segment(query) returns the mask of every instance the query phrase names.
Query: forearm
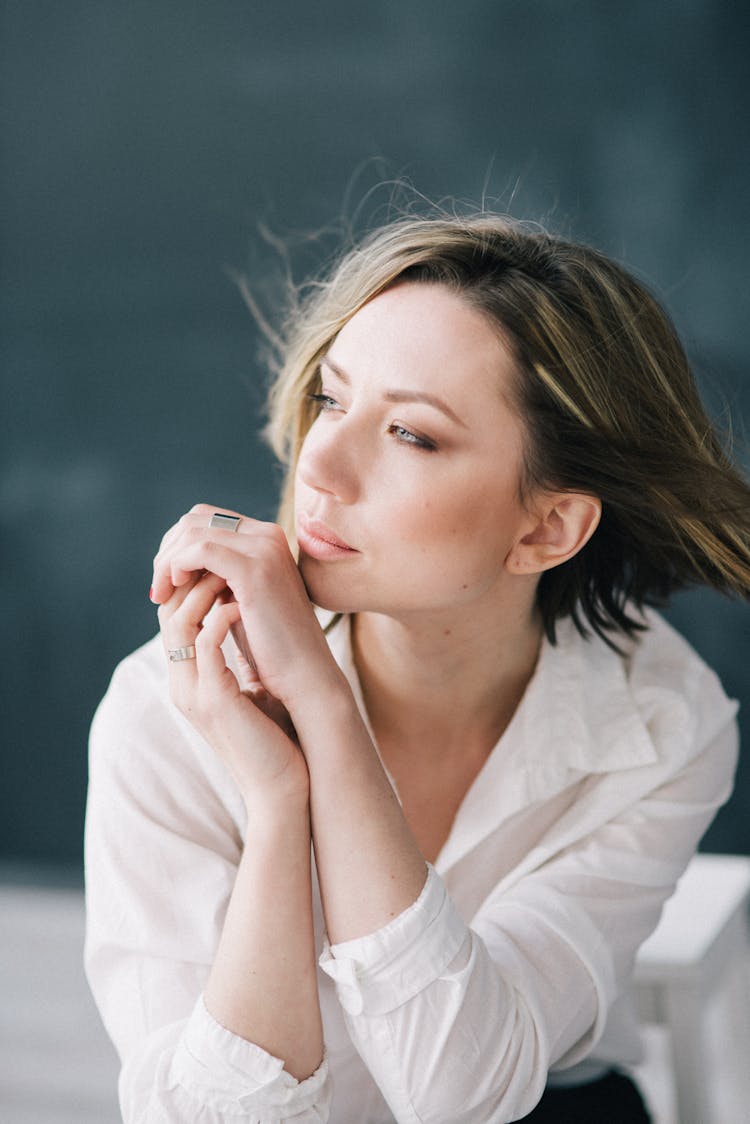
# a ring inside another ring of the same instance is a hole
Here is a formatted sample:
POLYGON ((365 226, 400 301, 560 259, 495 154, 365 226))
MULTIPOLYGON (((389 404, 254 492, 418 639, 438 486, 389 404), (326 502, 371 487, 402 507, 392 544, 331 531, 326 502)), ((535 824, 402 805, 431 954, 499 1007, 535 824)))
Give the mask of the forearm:
POLYGON ((323 1057, 323 1039, 317 987, 317 972, 312 923, 309 807, 300 803, 263 809, 260 815, 250 817, 246 845, 238 870, 217 953, 204 994, 207 1010, 220 1025, 284 1061, 286 1070, 301 1081, 315 1071, 323 1057))
POLYGON ((388 923, 416 900, 425 884, 426 866, 350 692, 346 689, 317 694, 318 701, 294 718, 310 774, 312 827, 317 869, 328 936, 333 944, 368 934, 388 923))

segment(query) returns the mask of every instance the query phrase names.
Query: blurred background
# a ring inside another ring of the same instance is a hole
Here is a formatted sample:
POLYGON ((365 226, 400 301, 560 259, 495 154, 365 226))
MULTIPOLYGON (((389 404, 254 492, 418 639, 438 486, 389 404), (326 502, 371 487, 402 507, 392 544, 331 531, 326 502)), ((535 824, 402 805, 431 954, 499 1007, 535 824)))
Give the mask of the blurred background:
MULTIPOLYGON (((0 47, 2 173, 0 315, 2 374, 0 498, 3 711, 0 799, 0 876, 6 886, 80 887, 88 726, 116 662, 155 632, 155 613, 147 598, 153 553, 165 528, 198 499, 272 517, 279 479, 270 454, 257 437, 266 385, 258 332, 231 276, 240 270, 272 309, 280 260, 260 230, 285 240, 298 279, 319 267, 336 245, 335 229, 388 218, 394 179, 408 179, 427 197, 482 203, 591 242, 630 266, 666 303, 694 359, 708 403, 723 428, 731 412, 740 457, 750 410, 748 311, 748 9, 729 0, 633 0, 627 5, 590 0, 373 0, 369 3, 198 0, 3 0, 0 47)), ((703 592, 680 595, 669 614, 750 713, 750 609, 703 592)), ((704 839, 705 849, 750 854, 750 719, 736 793, 704 839)))

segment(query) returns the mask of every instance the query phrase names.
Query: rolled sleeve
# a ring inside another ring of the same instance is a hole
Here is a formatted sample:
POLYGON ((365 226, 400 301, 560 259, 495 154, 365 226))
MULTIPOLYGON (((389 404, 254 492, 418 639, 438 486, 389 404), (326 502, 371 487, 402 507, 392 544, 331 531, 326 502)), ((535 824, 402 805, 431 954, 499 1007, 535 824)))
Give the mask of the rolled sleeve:
POLYGON ((457 954, 468 937, 468 929, 456 910, 440 877, 428 863, 427 879, 420 895, 414 903, 387 925, 367 936, 331 945, 326 940, 319 962, 322 969, 334 980, 339 1001, 349 1015, 384 1015, 405 1004, 440 976, 457 954))
POLYGON ((529 1112, 538 1099, 546 1077, 543 1052, 535 1049, 528 1032, 532 1014, 489 959, 485 948, 458 913, 440 876, 429 866, 427 880, 418 900, 388 925, 365 937, 323 948, 320 967, 334 979, 350 1035, 399 1124, 423 1124, 451 1119, 452 1124, 498 1124, 510 1106, 529 1112))
POLYGON ((328 1089, 328 1066, 326 1058, 311 1076, 300 1082, 284 1069, 284 1062, 252 1043, 235 1035, 219 1024, 209 1013, 201 996, 196 1004, 175 1051, 163 1074, 162 1083, 165 1088, 181 1087, 198 1105, 209 1105, 215 1113, 251 1124, 282 1120, 326 1120, 330 1097, 328 1089))
POLYGON ((188 728, 175 708, 163 704, 163 656, 153 642, 119 668, 92 725, 86 828, 87 925, 85 958, 87 977, 105 1025, 123 1062, 118 1089, 123 1122, 136 1124, 323 1124, 330 1116, 331 1082, 326 1057, 312 1075, 300 1082, 285 1070, 283 1061, 220 1025, 207 1010, 202 996, 221 933, 243 845, 236 794, 217 756, 188 728))

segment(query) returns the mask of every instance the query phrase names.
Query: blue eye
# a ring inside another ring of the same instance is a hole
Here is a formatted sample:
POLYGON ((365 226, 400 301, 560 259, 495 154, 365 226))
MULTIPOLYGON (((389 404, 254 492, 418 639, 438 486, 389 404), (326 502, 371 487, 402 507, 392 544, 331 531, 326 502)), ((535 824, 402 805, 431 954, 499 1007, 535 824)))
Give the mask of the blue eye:
POLYGON ((393 433, 398 441, 426 451, 432 452, 436 451, 437 447, 435 443, 429 439, 416 434, 402 426, 395 423, 389 427, 389 432, 393 433))
POLYGON ((322 412, 324 411, 338 408, 338 404, 334 398, 322 393, 311 393, 307 395, 309 400, 317 404, 322 412))
MULTIPOLYGON (((434 441, 416 433, 397 423, 393 423, 388 426, 388 432, 394 436, 398 443, 429 452, 437 451, 437 446, 434 441)), ((342 408, 339 402, 331 396, 322 392, 308 394, 307 398, 317 406, 319 414, 327 412, 340 412, 342 408)))

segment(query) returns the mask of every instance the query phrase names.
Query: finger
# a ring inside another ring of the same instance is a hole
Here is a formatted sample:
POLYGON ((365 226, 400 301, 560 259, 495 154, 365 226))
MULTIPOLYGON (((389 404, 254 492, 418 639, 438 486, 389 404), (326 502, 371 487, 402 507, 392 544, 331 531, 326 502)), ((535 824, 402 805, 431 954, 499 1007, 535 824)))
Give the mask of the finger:
POLYGON ((254 696, 264 690, 257 668, 247 641, 244 626, 240 620, 231 624, 230 631, 236 650, 236 661, 238 676, 242 690, 254 696))
POLYGON ((195 575, 194 581, 175 592, 166 603, 158 607, 157 615, 163 647, 170 662, 178 662, 178 658, 173 655, 177 649, 190 647, 194 639, 195 631, 189 630, 181 636, 172 623, 176 613, 200 579, 200 575, 195 575))
POLYGON ((255 672, 255 663, 248 640, 244 625, 240 619, 230 629, 231 635, 237 650, 238 658, 242 660, 247 666, 249 670, 255 672))
POLYGON ((149 593, 150 599, 156 603, 163 603, 169 599, 173 591, 173 587, 167 587, 165 583, 158 581, 163 575, 166 559, 168 559, 170 550, 177 542, 189 524, 192 513, 208 505, 195 505, 191 512, 183 514, 178 521, 169 528, 162 538, 159 548, 153 560, 153 570, 152 583, 149 593))
POLYGON ((195 645, 196 634, 175 639, 170 637, 164 629, 161 634, 164 649, 168 662, 168 671, 169 687, 171 698, 184 713, 189 708, 190 695, 195 689, 197 681, 197 652, 195 645))
POLYGON ((222 580, 213 575, 196 576, 194 581, 177 591, 167 603, 159 608, 159 616, 163 645, 169 661, 170 692, 173 699, 182 710, 187 703, 190 691, 194 690, 197 680, 197 667, 194 646, 205 616, 226 587, 222 580), (188 654, 192 646, 194 652, 193 659, 188 654))
POLYGON ((160 543, 159 549, 153 560, 153 572, 152 583, 149 593, 151 600, 156 603, 163 603, 170 598, 174 587, 164 576, 169 574, 168 560, 170 552, 187 529, 200 525, 208 526, 212 513, 235 514, 226 509, 204 503, 200 503, 195 505, 167 530, 160 543))
POLYGON ((251 555, 238 548, 240 544, 236 541, 237 537, 231 532, 212 532, 212 537, 202 535, 178 547, 169 559, 169 572, 171 583, 175 589, 179 588, 191 579, 192 574, 200 570, 208 571, 224 579, 225 583, 232 589, 238 587, 251 555), (222 542, 213 537, 218 534, 232 537, 230 542, 222 542))
POLYGON ((197 572, 192 575, 190 580, 174 592, 168 600, 159 606, 157 615, 163 632, 176 615, 180 614, 180 621, 185 619, 189 629, 196 623, 200 623, 211 607, 216 599, 227 588, 224 579, 214 574, 203 572, 197 572))
POLYGON ((240 610, 236 600, 216 604, 205 620, 202 628, 195 641, 198 674, 201 682, 202 689, 218 693, 229 690, 234 694, 240 690, 237 680, 227 666, 222 649, 233 624, 239 620, 240 610))
POLYGON ((155 603, 163 603, 170 598, 174 589, 184 583, 184 575, 175 583, 171 562, 176 552, 195 541, 210 541, 239 546, 238 536, 258 535, 263 536, 274 536, 279 529, 274 525, 239 515, 227 509, 201 504, 183 516, 165 535, 159 551, 153 560, 153 574, 150 596, 155 603), (212 514, 231 515, 240 520, 237 529, 209 527, 212 514))
POLYGON ((176 587, 184 583, 195 570, 204 569, 222 575, 235 593, 242 576, 248 574, 247 560, 253 559, 253 572, 268 569, 268 577, 276 576, 285 563, 297 573, 285 533, 278 524, 242 519, 248 525, 246 531, 235 532, 209 529, 202 527, 189 529, 170 553, 170 571, 172 583, 176 587))
MULTIPOLYGON (((187 661, 174 653, 179 650, 193 647, 194 654, 196 641, 203 628, 203 622, 212 605, 219 603, 216 598, 216 578, 212 575, 208 575, 198 581, 171 616, 167 616, 163 609, 162 640, 171 665, 170 670, 180 678, 180 682, 184 683, 186 675, 192 681, 196 669, 185 666, 187 661)), ((223 587, 218 596, 222 598, 223 587)))
MULTIPOLYGON (((172 700, 181 712, 191 721, 195 721, 199 702, 200 674, 198 650, 198 641, 203 629, 203 622, 212 607, 222 605, 221 598, 227 595, 226 584, 213 574, 204 574, 196 577, 195 581, 177 591, 166 605, 160 607, 159 612, 163 644, 168 660, 169 689, 172 700)), ((223 687, 239 689, 235 678, 227 671, 229 679, 223 687)))
MULTIPOLYGON (((218 599, 234 600, 223 578, 213 574, 203 572, 192 576, 191 581, 179 588, 165 604, 159 607, 158 613, 166 650, 192 642, 201 629, 205 617, 218 599)), ((252 692, 261 685, 247 639, 244 627, 237 612, 229 630, 235 645, 238 676, 243 690, 252 692)))

